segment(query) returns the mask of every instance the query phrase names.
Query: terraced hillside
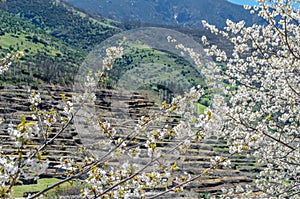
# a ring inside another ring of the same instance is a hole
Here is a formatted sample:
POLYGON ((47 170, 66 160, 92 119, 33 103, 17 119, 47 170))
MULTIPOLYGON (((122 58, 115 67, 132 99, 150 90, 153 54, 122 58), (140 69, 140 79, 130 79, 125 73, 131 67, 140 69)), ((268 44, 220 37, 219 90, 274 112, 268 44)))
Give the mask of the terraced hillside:
MULTIPOLYGON (((96 109, 102 119, 111 121, 116 123, 115 127, 120 130, 127 131, 135 124, 137 118, 151 110, 155 110, 156 106, 145 97, 137 93, 128 94, 110 90, 99 90, 97 93, 96 109)), ((201 196, 208 193, 219 193, 222 187, 229 187, 251 183, 254 175, 258 170, 253 159, 239 156, 232 158, 233 166, 231 169, 219 168, 212 173, 204 176, 189 184, 182 196, 188 198, 201 196)), ((29 104, 27 100, 27 88, 23 87, 2 87, 0 90, 1 101, 0 102, 0 112, 1 116, 4 120, 4 124, 2 124, 0 134, 0 144, 4 154, 18 155, 18 152, 14 146, 13 142, 9 137, 5 128, 9 122, 17 125, 20 121, 20 115, 24 115, 28 119, 32 118, 28 108, 29 104)), ((214 137, 208 137, 200 143, 192 143, 191 148, 184 154, 178 156, 174 154, 178 161, 178 165, 179 169, 175 171, 174 175, 179 175, 186 171, 193 176, 198 174, 210 166, 210 160, 217 155, 229 156, 225 140, 214 137)), ((62 174, 56 173, 55 167, 59 162, 60 157, 70 158, 81 162, 81 157, 77 151, 85 143, 92 143, 97 139, 101 139, 101 136, 89 135, 83 135, 76 131, 73 123, 58 139, 47 147, 42 156, 50 160, 50 165, 47 176, 56 176, 62 174)), ((43 101, 41 106, 45 108, 50 108, 49 103, 56 105, 61 98, 60 94, 65 93, 67 97, 71 97, 73 93, 70 89, 60 87, 46 86, 40 91, 43 101)), ((167 151, 171 145, 169 140, 164 140, 157 145, 162 151, 167 151)), ((42 140, 34 139, 34 142, 28 146, 28 150, 34 150, 34 147, 42 140)), ((115 166, 119 166, 118 159, 109 162, 108 165, 115 166)), ((138 135, 135 139, 139 142, 143 142, 146 138, 138 135)), ((146 158, 140 157, 137 164, 145 164, 146 158)), ((178 118, 174 117, 171 121, 170 125, 177 123, 178 118)), ((171 180, 167 183, 171 186, 177 183, 171 180)), ((96 150, 106 151, 103 148, 93 148, 96 150)), ((54 130, 50 137, 54 135, 57 131, 54 130)), ((149 194, 153 193, 153 190, 149 190, 149 194)), ((175 196, 172 194, 167 197, 175 196)))
MULTIPOLYGON (((25 116, 26 120, 32 120, 32 114, 29 107, 30 104, 28 100, 29 93, 27 92, 27 88, 23 87, 2 87, 0 93, 0 115, 3 122, 1 125, 0 138, 0 144, 3 148, 1 150, 3 154, 8 154, 18 156, 19 152, 15 144, 15 141, 11 139, 7 131, 7 127, 10 122, 15 126, 21 122, 21 116, 25 116)), ((77 150, 81 146, 81 142, 78 136, 78 134, 73 126, 70 126, 65 132, 65 133, 59 136, 55 141, 46 147, 44 151, 40 154, 42 159, 47 159, 50 161, 48 173, 44 175, 56 176, 55 172, 56 170, 54 166, 60 164, 60 158, 63 157, 67 159, 70 158, 80 162, 82 158, 78 156, 77 150)), ((60 92, 71 92, 67 89, 63 89, 49 86, 41 90, 41 94, 43 102, 41 103, 41 107, 47 108, 51 108, 50 103, 54 105, 57 104, 57 100, 61 100, 60 92)), ((34 152, 37 146, 42 143, 43 139, 38 137, 34 137, 33 142, 28 144, 25 149, 23 154, 25 157, 27 152, 34 152)), ((53 137, 56 133, 62 126, 58 124, 54 128, 54 130, 49 134, 49 138, 53 137)))

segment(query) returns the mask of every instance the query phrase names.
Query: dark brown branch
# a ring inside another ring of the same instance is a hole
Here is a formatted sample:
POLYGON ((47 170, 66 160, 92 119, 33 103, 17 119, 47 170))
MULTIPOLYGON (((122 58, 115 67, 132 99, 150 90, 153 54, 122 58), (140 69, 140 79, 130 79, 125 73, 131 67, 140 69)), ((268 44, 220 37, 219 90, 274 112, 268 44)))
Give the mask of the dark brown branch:
POLYGON ((284 23, 284 27, 285 35, 284 33, 285 38, 285 42, 290 52, 296 59, 300 59, 300 58, 299 54, 298 57, 293 50, 290 44, 290 43, 288 38, 287 21, 285 16, 284 23))

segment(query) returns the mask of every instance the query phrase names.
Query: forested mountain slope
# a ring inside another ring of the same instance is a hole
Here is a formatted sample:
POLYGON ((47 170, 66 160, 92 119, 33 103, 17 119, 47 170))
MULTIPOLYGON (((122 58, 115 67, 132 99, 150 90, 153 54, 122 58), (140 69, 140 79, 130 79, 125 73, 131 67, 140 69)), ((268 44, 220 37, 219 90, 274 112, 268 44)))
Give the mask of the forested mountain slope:
POLYGON ((210 23, 220 27, 224 26, 227 18, 236 21, 245 20, 247 25, 250 25, 254 22, 258 22, 258 18, 256 16, 252 15, 241 6, 233 4, 225 0, 147 0, 75 0, 64 0, 91 13, 97 13, 107 17, 121 21, 138 21, 144 23, 172 25, 177 25, 185 27, 199 28, 202 27, 201 20, 206 20, 210 23))
POLYGON ((0 27, 0 53, 2 58, 9 52, 24 51, 25 55, 19 62, 15 62, 5 76, 1 76, 0 81, 4 84, 25 84, 56 83, 65 85, 72 82, 77 72, 79 66, 82 62, 87 54, 93 47, 112 35, 122 30, 116 26, 120 23, 107 19, 98 17, 93 17, 70 6, 59 1, 45 0, 32 0, 28 1, 16 0, 11 0, 4 3, 0 3, 0 16, 1 22, 0 27))
POLYGON ((41 29, 46 31, 53 36, 60 39, 69 44, 87 51, 93 48, 94 45, 99 43, 119 31, 121 30, 115 26, 119 23, 103 18, 94 18, 62 2, 51 0, 11 0, 6 2, 4 6, 2 5, 3 10, 30 20, 32 24, 41 29))
POLYGON ((78 64, 82 61, 86 54, 81 50, 65 43, 62 41, 50 35, 45 31, 34 26, 30 22, 8 13, 0 10, 0 54, 1 58, 6 56, 6 53, 21 51, 24 51, 25 55, 20 61, 14 62, 10 69, 5 74, 0 76, 0 81, 4 84, 28 84, 35 85, 43 82, 46 83, 54 83, 67 84, 71 82, 78 68, 78 64))

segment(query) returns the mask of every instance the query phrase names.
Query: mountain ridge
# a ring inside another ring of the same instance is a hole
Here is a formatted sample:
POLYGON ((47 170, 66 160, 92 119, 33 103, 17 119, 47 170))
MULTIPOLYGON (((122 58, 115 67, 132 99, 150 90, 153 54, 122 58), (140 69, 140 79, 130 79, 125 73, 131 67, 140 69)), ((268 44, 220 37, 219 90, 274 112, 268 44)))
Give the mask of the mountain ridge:
POLYGON ((231 3, 226 0, 175 0, 171 1, 165 0, 84 0, 86 1, 78 0, 63 0, 73 5, 90 13, 94 13, 120 21, 125 22, 131 22, 136 21, 144 23, 171 25, 175 25, 192 28, 201 28, 202 26, 201 20, 205 20, 212 24, 213 24, 220 28, 225 26, 226 20, 227 18, 233 21, 245 20, 247 26, 260 21, 257 16, 249 14, 249 11, 244 10, 242 6, 231 3))

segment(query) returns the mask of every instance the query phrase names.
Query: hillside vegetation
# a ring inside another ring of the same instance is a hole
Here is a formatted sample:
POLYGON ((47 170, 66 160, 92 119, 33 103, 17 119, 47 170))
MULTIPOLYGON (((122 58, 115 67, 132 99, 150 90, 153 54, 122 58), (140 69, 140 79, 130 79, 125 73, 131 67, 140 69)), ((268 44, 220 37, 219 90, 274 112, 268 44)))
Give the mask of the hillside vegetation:
POLYGON ((55 38, 44 31, 35 27, 27 21, 0 10, 1 29, 0 34, 0 49, 1 57, 3 57, 9 52, 24 51, 25 55, 19 62, 16 62, 12 65, 10 70, 4 76, 0 76, 0 80, 2 84, 28 84, 35 85, 43 82, 46 83, 52 83, 67 84, 71 82, 78 68, 78 63, 80 63, 85 56, 84 52, 65 43, 60 40, 55 38))
POLYGON ((43 30, 55 37, 71 45, 86 51, 90 50, 97 44, 121 30, 114 25, 112 21, 102 18, 102 20, 91 18, 91 16, 84 13, 71 7, 66 4, 59 1, 49 0, 32 0, 28 1, 18 0, 11 0, 6 2, 5 6, 2 6, 5 11, 19 16, 25 19, 27 19, 38 28, 43 30))
POLYGON ((141 89, 152 89, 156 90, 160 87, 163 86, 169 89, 173 93, 182 94, 186 89, 199 84, 204 86, 204 80, 200 73, 193 65, 183 58, 169 52, 165 52, 145 46, 139 46, 130 44, 124 47, 127 49, 123 58, 117 60, 114 67, 110 72, 111 80, 115 81, 124 86, 124 84, 132 84, 131 86, 137 87, 137 83, 141 89))
POLYGON ((40 0, 25 1, 17 0, 11 0, 4 4, 0 3, 0 16, 1 22, 0 27, 0 53, 3 58, 8 52, 25 51, 25 56, 18 62, 14 63, 11 69, 7 72, 5 76, 1 76, 0 80, 2 84, 25 84, 36 85, 42 83, 50 83, 66 85, 72 83, 79 67, 86 55, 93 47, 112 35, 120 31, 117 22, 103 18, 94 18, 87 14, 75 9, 68 5, 58 1, 40 0))

